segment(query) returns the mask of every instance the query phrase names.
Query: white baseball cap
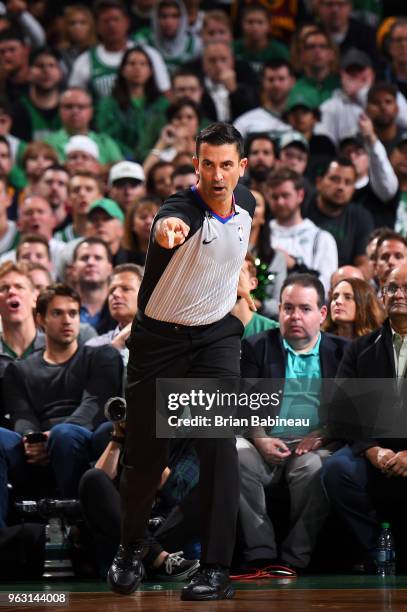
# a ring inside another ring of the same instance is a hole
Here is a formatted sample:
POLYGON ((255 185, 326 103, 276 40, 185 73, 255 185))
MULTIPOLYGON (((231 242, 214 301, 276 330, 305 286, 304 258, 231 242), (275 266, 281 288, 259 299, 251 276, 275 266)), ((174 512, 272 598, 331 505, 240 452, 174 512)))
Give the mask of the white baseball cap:
POLYGON ((112 166, 109 173, 108 182, 110 187, 115 181, 126 178, 133 179, 143 182, 145 181, 145 175, 143 169, 141 165, 135 162, 125 161, 121 161, 112 166))
POLYGON ((75 151, 81 151, 89 154, 97 160, 99 159, 99 150, 98 146, 92 139, 87 136, 83 135, 75 135, 70 138, 68 142, 65 146, 65 154, 67 155, 75 151))

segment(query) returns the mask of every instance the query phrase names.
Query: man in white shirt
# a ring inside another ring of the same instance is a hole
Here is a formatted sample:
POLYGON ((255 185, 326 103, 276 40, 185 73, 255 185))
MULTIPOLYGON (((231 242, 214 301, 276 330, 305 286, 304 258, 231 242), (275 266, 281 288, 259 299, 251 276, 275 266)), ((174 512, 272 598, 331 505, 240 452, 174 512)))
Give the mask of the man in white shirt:
POLYGON ((301 206, 304 196, 302 177, 294 171, 287 168, 282 168, 271 173, 266 180, 265 189, 265 196, 274 218, 269 222, 270 238, 271 246, 284 252, 289 272, 314 272, 320 279, 327 295, 330 285, 330 276, 338 268, 338 254, 335 240, 330 233, 317 227, 310 219, 303 219, 301 213, 301 206))
POLYGON ((250 133, 257 132, 267 132, 280 133, 291 129, 289 125, 282 120, 280 115, 284 112, 289 93, 295 82, 294 74, 290 65, 285 59, 274 59, 265 64, 262 71, 260 97, 262 104, 238 117, 234 123, 235 126, 245 139, 250 133))

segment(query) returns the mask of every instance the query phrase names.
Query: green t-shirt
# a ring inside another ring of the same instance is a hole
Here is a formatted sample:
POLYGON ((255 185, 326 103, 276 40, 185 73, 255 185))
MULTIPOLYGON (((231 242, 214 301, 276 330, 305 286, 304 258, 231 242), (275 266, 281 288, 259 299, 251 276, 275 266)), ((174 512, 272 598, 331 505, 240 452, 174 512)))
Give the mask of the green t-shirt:
POLYGON ((271 329, 279 328, 279 323, 255 312, 252 318, 245 328, 242 338, 243 339, 247 338, 255 334, 271 329))
POLYGON ((334 90, 340 88, 340 80, 339 76, 335 74, 331 74, 326 79, 319 83, 305 76, 299 78, 289 94, 294 97, 301 94, 305 98, 308 96, 312 96, 316 99, 319 106, 331 97, 334 90))
POLYGON ((234 52, 236 59, 247 61, 256 73, 259 73, 266 62, 275 59, 289 59, 289 53, 287 48, 281 43, 275 40, 271 40, 269 44, 266 48, 259 51, 252 51, 245 47, 243 39, 240 39, 234 42, 234 52))
MULTIPOLYGON (((121 109, 116 99, 111 95, 100 100, 97 106, 96 115, 96 122, 98 130, 110 136, 119 146, 124 156, 133 156, 142 161, 148 152, 148 147, 143 151, 140 145, 144 133, 148 133, 157 125, 165 125, 166 121, 166 116, 165 111, 169 104, 168 99, 164 96, 159 96, 152 104, 147 104, 143 98, 133 99, 129 107, 125 110, 121 109)), ((149 148, 155 144, 153 143, 149 148)))
POLYGON ((23 96, 20 101, 23 107, 25 108, 29 115, 31 123, 31 130, 32 140, 36 141, 41 140, 46 140, 49 135, 50 134, 61 128, 61 123, 58 110, 57 108, 42 113, 35 107, 27 96, 23 96))
MULTIPOLYGON (((99 151, 99 160, 101 164, 105 164, 114 163, 122 160, 123 156, 118 145, 114 141, 111 137, 106 134, 89 131, 86 135, 97 144, 99 151)), ((65 161, 65 147, 71 137, 64 128, 62 128, 50 135, 47 139, 48 143, 55 148, 61 161, 65 161)))

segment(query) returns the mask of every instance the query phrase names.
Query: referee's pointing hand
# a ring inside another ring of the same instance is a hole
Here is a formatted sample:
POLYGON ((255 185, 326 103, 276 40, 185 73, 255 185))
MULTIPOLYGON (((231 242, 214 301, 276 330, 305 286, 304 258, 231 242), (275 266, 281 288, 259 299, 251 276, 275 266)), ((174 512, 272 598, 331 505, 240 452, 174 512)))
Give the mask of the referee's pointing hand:
POLYGON ((187 224, 180 219, 173 217, 169 217, 158 222, 155 231, 155 238, 160 246, 167 249, 171 249, 184 243, 186 238, 189 234, 190 228, 187 224))

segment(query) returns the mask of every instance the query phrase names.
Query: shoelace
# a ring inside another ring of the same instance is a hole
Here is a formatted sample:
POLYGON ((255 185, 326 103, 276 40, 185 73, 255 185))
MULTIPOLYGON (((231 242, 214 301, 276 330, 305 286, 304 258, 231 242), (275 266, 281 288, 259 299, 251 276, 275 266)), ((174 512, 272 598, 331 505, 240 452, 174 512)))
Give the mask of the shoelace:
POLYGON ((181 565, 185 560, 183 556, 183 551, 177 551, 179 552, 170 553, 167 557, 165 561, 165 570, 167 574, 172 574, 174 568, 181 566, 181 565))
POLYGON ((296 572, 285 566, 281 565, 271 565, 265 567, 261 569, 252 568, 248 568, 248 573, 239 575, 230 575, 231 580, 237 580, 242 581, 246 580, 269 579, 283 579, 281 578, 288 579, 297 578, 296 572))

